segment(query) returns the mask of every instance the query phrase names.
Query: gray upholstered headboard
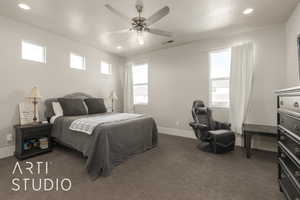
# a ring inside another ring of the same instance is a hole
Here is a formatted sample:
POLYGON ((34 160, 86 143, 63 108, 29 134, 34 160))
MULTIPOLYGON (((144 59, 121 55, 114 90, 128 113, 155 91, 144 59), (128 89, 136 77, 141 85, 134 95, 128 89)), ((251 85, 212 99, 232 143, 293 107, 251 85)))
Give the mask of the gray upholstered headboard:
MULTIPOLYGON (((46 119, 49 120, 53 115, 54 117, 54 112, 52 106, 52 102, 57 102, 57 98, 49 98, 44 101, 45 105, 45 114, 44 114, 46 119)), ((78 92, 79 93, 74 93, 63 96, 62 98, 75 98, 80 99, 93 98, 92 96, 87 94, 78 92)))

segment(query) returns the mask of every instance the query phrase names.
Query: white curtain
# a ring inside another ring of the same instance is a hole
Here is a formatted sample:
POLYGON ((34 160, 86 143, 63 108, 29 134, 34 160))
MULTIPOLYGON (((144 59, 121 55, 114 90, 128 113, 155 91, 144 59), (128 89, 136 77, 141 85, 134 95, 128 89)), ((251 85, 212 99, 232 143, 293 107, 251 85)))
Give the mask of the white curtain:
POLYGON ((242 134, 242 125, 246 119, 249 107, 249 101, 251 96, 253 77, 255 61, 254 48, 253 42, 244 44, 232 47, 231 58, 231 62, 230 85, 230 121, 232 130, 236 133, 242 134))
POLYGON ((134 113, 133 95, 133 88, 132 71, 132 66, 131 64, 127 64, 125 67, 124 87, 124 112, 127 113, 134 113))

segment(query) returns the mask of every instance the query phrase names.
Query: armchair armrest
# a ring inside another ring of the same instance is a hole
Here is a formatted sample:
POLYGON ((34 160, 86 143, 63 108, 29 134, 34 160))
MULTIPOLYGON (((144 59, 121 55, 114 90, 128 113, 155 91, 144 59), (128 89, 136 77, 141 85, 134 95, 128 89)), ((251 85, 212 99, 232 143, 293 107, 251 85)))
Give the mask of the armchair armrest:
POLYGON ((231 124, 230 123, 226 123, 215 121, 217 129, 226 129, 230 130, 231 126, 231 124))
POLYGON ((204 124, 195 122, 190 122, 189 124, 192 128, 197 129, 204 130, 208 130, 208 126, 204 124))

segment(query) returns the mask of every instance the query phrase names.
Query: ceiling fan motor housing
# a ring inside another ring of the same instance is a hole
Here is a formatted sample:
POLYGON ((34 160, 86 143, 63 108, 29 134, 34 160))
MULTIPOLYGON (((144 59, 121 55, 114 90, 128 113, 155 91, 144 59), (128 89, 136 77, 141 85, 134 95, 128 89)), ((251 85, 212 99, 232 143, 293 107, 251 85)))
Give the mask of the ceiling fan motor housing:
POLYGON ((142 17, 135 17, 131 20, 133 21, 132 24, 132 28, 131 28, 132 30, 141 31, 145 30, 147 27, 147 25, 145 21, 146 21, 146 18, 142 17))

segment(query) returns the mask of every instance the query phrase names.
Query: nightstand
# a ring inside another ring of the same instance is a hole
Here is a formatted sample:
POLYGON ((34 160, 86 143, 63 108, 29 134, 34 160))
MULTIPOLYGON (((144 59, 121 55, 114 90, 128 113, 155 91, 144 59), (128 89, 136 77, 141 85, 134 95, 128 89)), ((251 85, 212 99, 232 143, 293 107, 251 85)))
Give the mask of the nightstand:
POLYGON ((45 153, 50 152, 52 147, 51 142, 51 124, 45 124, 39 123, 41 124, 16 125, 14 126, 16 135, 15 138, 15 142, 16 146, 15 155, 17 159, 21 160, 34 156, 45 153))

